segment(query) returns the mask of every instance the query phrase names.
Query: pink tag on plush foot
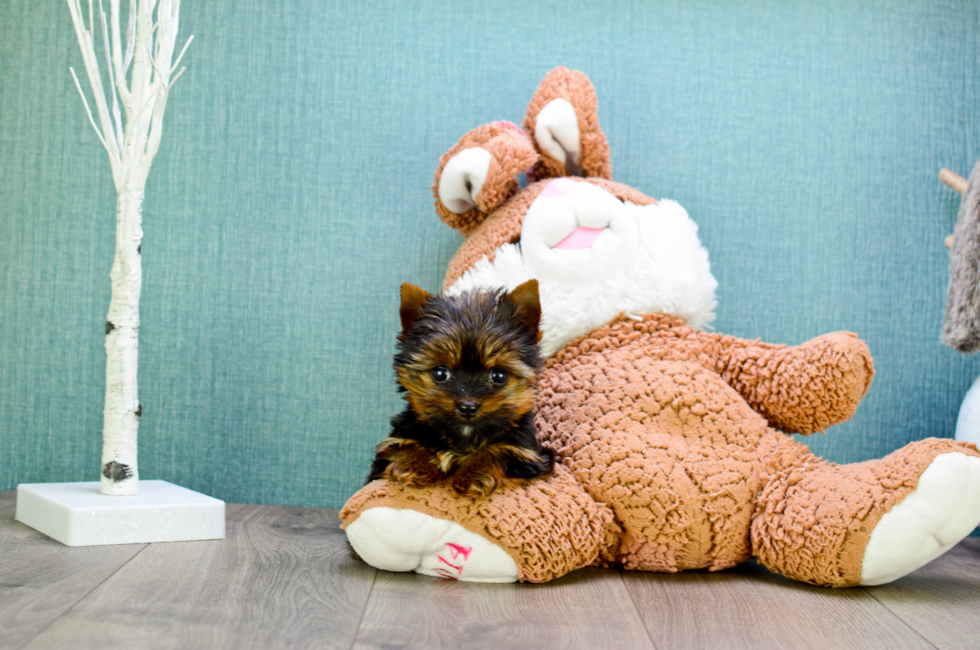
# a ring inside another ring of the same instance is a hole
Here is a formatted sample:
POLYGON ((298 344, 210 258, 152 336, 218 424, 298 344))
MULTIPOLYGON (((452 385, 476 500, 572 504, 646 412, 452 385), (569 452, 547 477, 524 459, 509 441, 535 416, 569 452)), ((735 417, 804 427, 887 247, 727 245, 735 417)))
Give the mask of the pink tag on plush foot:
POLYGON ((464 561, 468 559, 470 554, 472 550, 472 547, 466 547, 453 543, 447 543, 447 545, 450 549, 451 554, 453 559, 457 559, 462 554, 464 561))

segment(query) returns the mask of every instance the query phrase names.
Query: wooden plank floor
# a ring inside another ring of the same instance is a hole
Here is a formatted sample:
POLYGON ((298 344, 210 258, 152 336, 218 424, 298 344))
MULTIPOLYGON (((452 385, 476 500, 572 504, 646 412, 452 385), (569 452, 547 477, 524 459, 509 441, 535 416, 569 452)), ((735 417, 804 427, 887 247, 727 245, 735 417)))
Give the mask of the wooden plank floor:
POLYGON ((351 557, 335 510, 229 505, 226 541, 68 548, 15 521, 13 491, 0 494, 0 649, 95 648, 485 648, 657 648, 980 648, 980 539, 968 539, 945 556, 905 578, 882 588, 835 590, 812 587, 776 576, 752 563, 721 573, 692 572, 670 575, 583 569, 546 585, 482 585, 376 571, 351 557))

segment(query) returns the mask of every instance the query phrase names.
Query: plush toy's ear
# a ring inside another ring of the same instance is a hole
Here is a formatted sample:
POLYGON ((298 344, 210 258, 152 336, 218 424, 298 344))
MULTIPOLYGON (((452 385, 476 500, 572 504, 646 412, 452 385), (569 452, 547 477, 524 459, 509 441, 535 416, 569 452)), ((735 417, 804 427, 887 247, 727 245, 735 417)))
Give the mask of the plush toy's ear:
POLYGON ((411 330, 415 323, 422 315, 425 305, 433 296, 423 289, 415 285, 408 283, 401 284, 401 297, 400 316, 403 332, 406 333, 411 330))
POLYGON ((532 279, 514 288, 508 295, 517 305, 517 313, 526 329, 534 335, 536 341, 540 341, 541 335, 539 328, 541 311, 538 280, 532 279))
POLYGON ((537 161, 538 156, 529 138, 514 124, 507 122, 496 122, 476 128, 463 136, 458 143, 441 158, 433 186, 436 212, 444 222, 467 236, 486 218, 487 214, 516 192, 519 186, 518 176, 537 161))
POLYGON ((597 97, 593 85, 584 73, 559 67, 547 73, 529 104, 522 128, 533 138, 541 160, 527 173, 528 181, 565 176, 599 177, 611 180, 612 175, 608 142, 599 125, 597 97))

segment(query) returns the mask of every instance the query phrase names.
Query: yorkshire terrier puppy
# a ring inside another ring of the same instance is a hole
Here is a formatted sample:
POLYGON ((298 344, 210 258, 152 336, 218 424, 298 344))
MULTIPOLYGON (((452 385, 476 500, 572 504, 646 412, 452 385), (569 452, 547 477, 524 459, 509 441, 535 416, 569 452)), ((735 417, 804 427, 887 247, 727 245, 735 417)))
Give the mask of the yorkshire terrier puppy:
POLYGON ((400 392, 404 392, 408 407, 391 419, 392 434, 378 445, 368 481, 383 477, 411 485, 427 485, 449 478, 456 493, 472 496, 486 496, 508 478, 531 479, 549 473, 555 464, 552 451, 542 448, 536 438, 532 412, 536 396, 536 381, 542 362, 538 352, 540 309, 537 280, 531 280, 510 291, 470 291, 456 297, 434 296, 407 282, 401 286, 401 331, 394 362, 400 392))

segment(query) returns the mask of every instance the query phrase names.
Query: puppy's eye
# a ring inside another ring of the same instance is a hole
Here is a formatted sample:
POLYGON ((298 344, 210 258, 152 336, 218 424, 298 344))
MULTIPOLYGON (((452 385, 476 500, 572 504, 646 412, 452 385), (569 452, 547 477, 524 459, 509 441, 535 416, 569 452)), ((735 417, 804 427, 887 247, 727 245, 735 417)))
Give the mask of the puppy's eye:
POLYGON ((499 386, 505 384, 508 379, 508 373, 503 369, 499 368, 495 368, 490 371, 490 376, 492 383, 499 386))
POLYGON ((443 383, 448 380, 450 376, 450 371, 446 368, 441 366, 435 368, 431 371, 431 375, 434 382, 439 383, 443 383))

